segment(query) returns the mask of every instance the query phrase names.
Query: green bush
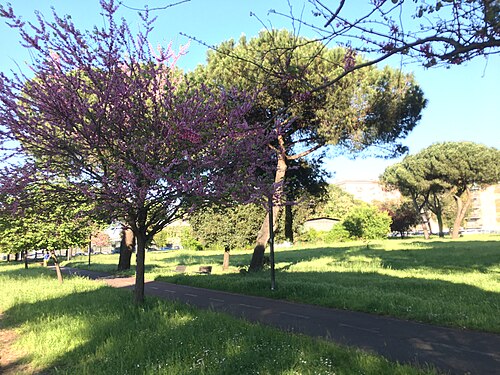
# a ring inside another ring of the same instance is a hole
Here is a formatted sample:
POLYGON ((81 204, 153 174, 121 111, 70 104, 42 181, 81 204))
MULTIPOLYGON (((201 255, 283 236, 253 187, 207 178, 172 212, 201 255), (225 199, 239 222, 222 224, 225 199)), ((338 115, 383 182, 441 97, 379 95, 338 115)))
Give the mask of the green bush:
POLYGON ((350 235, 343 225, 339 223, 339 224, 335 225, 330 231, 326 232, 325 239, 326 242, 344 242, 350 239, 350 235))
POLYGON ((373 239, 384 239, 390 231, 390 227, 392 220, 386 212, 381 212, 375 207, 366 205, 366 206, 355 207, 345 218, 342 224, 345 229, 351 238, 356 239, 370 240, 373 239))
POLYGON ((318 231, 314 230, 316 229, 311 229, 307 231, 306 231, 300 235, 300 240, 306 242, 317 242, 322 234, 322 232, 318 231))
POLYGON ((253 244, 265 216, 265 211, 262 206, 253 204, 241 205, 235 207, 225 208, 217 208, 215 207, 205 208, 194 213, 190 218, 190 222, 193 229, 194 237, 206 248, 218 248, 223 249, 228 246, 230 249, 239 248, 244 248, 253 244))
POLYGON ((201 250, 203 249, 203 245, 193 236, 193 231, 191 227, 183 227, 181 233, 181 245, 183 249, 192 250, 201 250))

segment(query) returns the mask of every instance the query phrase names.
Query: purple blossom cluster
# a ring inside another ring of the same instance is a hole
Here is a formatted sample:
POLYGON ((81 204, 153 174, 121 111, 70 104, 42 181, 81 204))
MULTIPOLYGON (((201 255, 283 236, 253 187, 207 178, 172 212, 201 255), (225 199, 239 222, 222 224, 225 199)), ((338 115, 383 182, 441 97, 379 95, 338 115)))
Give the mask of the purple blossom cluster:
POLYGON ((0 192, 16 197, 15 190, 22 191, 23 181, 33 183, 34 176, 46 185, 55 179, 64 180, 68 191, 77 192, 95 204, 96 209, 112 218, 124 221, 135 233, 142 252, 147 241, 167 224, 185 214, 195 207, 215 200, 228 203, 253 201, 267 194, 272 185, 269 181, 272 153, 267 145, 275 134, 269 133, 261 126, 250 126, 245 119, 251 107, 252 97, 240 92, 219 92, 201 86, 195 87, 181 77, 174 66, 177 60, 185 51, 185 46, 177 54, 171 46, 154 48, 146 41, 153 22, 144 15, 144 31, 134 38, 125 22, 116 23, 114 16, 117 7, 112 0, 101 0, 106 27, 80 32, 67 17, 61 18, 54 12, 54 23, 48 23, 39 15, 38 25, 27 25, 15 16, 12 9, 1 9, 1 15, 10 20, 13 27, 18 28, 26 47, 32 49, 36 56, 31 68, 33 76, 0 73, 0 119, 3 141, 17 141, 16 153, 27 161, 17 170, 21 173, 14 185, 12 179, 4 179, 0 192))

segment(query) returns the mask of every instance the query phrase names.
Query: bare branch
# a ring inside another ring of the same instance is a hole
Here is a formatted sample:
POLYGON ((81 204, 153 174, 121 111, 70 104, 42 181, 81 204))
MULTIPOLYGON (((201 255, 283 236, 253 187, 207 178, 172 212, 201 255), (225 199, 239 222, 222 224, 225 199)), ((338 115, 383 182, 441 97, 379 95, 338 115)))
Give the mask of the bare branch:
POLYGON ((310 154, 315 151, 324 146, 324 144, 321 143, 317 144, 308 150, 305 151, 298 154, 287 156, 287 159, 290 160, 296 160, 306 156, 310 154))
MULTIPOLYGON (((342 9, 344 5, 345 1, 346 0, 341 0, 339 5, 337 9, 333 14, 329 20, 328 20, 324 26, 324 28, 328 27, 331 23, 338 15, 342 9)), ((321 4, 319 1, 317 2, 321 4)))
POLYGON ((161 7, 157 7, 151 8, 145 6, 145 8, 136 8, 125 5, 123 1, 118 1, 119 5, 130 10, 139 11, 151 11, 164 10, 174 6, 175 6, 192 1, 190 0, 182 0, 175 3, 169 4, 165 6, 161 7))

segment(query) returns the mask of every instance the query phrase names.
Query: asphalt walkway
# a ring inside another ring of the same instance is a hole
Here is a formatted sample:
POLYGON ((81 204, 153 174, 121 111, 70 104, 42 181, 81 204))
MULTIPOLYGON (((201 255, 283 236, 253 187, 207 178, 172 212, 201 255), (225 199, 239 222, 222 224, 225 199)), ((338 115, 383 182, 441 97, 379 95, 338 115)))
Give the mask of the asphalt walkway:
MULTIPOLYGON (((457 374, 500 375, 500 335, 467 330, 447 328, 382 316, 270 299, 155 281, 147 281, 145 285, 145 293, 152 296, 184 302, 197 307, 225 313, 254 322, 258 322, 285 330, 323 338, 341 344, 358 347, 370 352, 381 355, 393 361, 420 366, 430 364, 446 373, 457 374)), ((63 272, 102 280, 112 287, 133 289, 135 281, 133 277, 115 277, 104 273, 68 268, 63 268, 63 272)))

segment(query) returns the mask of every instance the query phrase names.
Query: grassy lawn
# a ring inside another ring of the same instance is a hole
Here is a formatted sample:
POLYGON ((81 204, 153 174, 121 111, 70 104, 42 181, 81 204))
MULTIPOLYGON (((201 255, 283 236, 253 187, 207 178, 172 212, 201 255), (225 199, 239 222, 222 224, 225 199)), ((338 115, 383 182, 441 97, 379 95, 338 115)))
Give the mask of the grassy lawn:
MULTIPOLYGON (((16 333, 16 340, 8 350, 17 352, 16 365, 23 370, 16 373, 16 367, 10 368, 11 373, 74 374, 324 374, 430 374, 434 372, 391 363, 382 358, 320 340, 285 333, 261 325, 248 323, 216 313, 196 310, 185 305, 148 298, 144 306, 138 307, 132 304, 130 292, 111 288, 99 283, 76 277, 66 279, 62 285, 58 284, 52 272, 35 264, 25 271, 21 266, 2 263, 0 267, 0 336, 16 333)), ((8 349, 0 347, 2 356, 8 349)))
MULTIPOLYGON (((230 271, 222 271, 222 252, 188 251, 150 252, 146 257, 147 278, 202 287, 263 296, 345 309, 363 311, 431 323, 500 333, 500 236, 486 236, 469 236, 456 240, 436 239, 429 241, 418 239, 372 242, 368 245, 361 243, 343 243, 325 246, 301 247, 280 249, 276 251, 276 270, 277 290, 270 291, 270 270, 250 274, 240 273, 238 269, 250 263, 251 251, 232 252, 230 271), (200 265, 213 265, 213 274, 208 276, 194 274, 200 265), (180 264, 187 265, 187 273, 183 275, 176 274, 172 271, 180 264)), ((116 269, 119 255, 101 255, 94 257, 90 269, 112 272, 116 269)), ((66 265, 86 268, 86 258, 75 258, 66 265)))

